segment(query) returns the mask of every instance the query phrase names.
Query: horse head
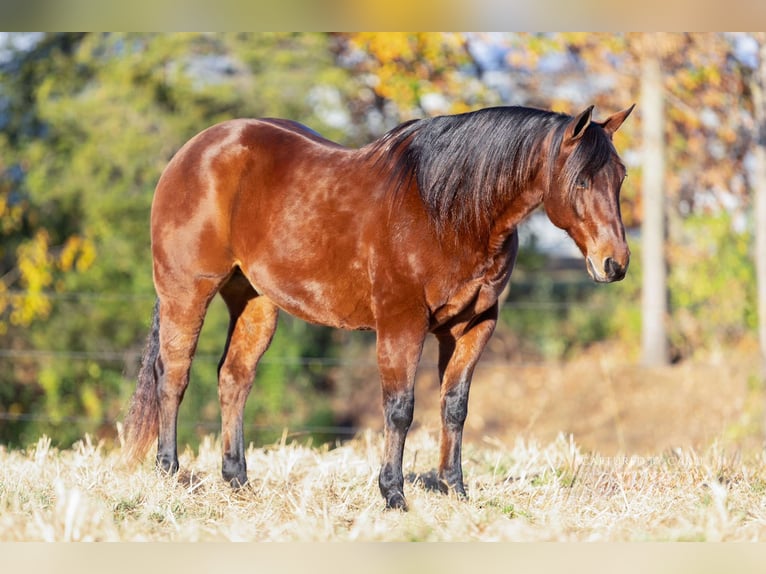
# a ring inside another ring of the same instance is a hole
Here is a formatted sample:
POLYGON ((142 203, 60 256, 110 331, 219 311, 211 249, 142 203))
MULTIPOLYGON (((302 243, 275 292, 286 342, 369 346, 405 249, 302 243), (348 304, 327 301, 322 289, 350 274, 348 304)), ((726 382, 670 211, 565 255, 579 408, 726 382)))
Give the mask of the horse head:
POLYGON ((621 216, 619 199, 620 189, 627 172, 612 143, 612 136, 632 111, 634 105, 611 116, 603 122, 592 122, 593 105, 571 120, 562 132, 559 150, 544 199, 544 206, 549 218, 556 226, 565 230, 576 243, 586 260, 586 268, 594 281, 606 283, 623 279, 628 268, 630 253, 621 216))

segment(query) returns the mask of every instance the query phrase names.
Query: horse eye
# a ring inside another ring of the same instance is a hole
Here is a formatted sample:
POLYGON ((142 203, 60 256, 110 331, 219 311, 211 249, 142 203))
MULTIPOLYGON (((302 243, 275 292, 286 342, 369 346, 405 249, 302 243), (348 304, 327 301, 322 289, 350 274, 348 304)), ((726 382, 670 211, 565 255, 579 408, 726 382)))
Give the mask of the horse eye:
POLYGON ((588 189, 590 184, 590 183, 589 179, 585 178, 579 178, 576 183, 576 188, 579 189, 588 189))

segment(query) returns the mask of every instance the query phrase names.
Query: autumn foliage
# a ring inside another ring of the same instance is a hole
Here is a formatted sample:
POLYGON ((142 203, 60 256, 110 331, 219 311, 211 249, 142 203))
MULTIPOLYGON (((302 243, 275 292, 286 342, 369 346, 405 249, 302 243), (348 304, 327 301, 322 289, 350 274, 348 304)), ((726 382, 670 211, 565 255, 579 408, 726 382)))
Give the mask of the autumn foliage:
MULTIPOLYGON (((638 100, 640 60, 648 55, 661 59, 666 107, 666 256, 670 302, 667 319, 674 358, 681 360, 733 345, 749 345, 756 329, 751 166, 756 113, 751 92, 761 37, 744 34, 632 34, 576 33, 534 34, 384 33, 274 34, 44 34, 25 48, 6 49, 0 67, 0 358, 0 441, 27 442, 46 429, 68 443, 81 437, 80 420, 109 435, 128 398, 153 303, 147 220, 154 186, 163 166, 182 143, 205 126, 236 116, 275 116, 295 119, 344 144, 360 146, 403 120, 504 104, 526 104, 574 114, 595 103, 597 120, 638 100)), ((533 249, 524 250, 491 352, 503 360, 564 358, 601 339, 619 340, 636 353, 641 325, 639 308, 642 206, 641 107, 614 139, 630 173, 623 187, 622 208, 634 255, 628 280, 606 292, 547 273, 547 258, 533 249)), ((366 355, 370 341, 317 330, 286 319, 269 354, 276 359, 259 373, 261 389, 250 401, 248 416, 263 423, 333 425, 339 422, 329 396, 344 396, 358 379, 374 376, 325 366, 366 355)), ((192 383, 207 389, 188 407, 208 425, 216 420, 215 371, 221 334, 206 339, 204 330, 192 383)), ((190 441, 216 428, 189 421, 182 439, 190 441)), ((225 311, 214 306, 205 330, 225 330, 225 311)))

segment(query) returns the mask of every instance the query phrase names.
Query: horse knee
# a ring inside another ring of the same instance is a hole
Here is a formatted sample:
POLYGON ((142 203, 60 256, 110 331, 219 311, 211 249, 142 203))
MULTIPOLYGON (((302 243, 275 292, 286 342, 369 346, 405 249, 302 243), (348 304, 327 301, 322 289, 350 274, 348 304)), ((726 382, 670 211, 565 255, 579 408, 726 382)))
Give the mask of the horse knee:
POLYGON ((244 408, 244 404, 251 391, 254 381, 254 370, 242 368, 238 369, 228 365, 219 370, 218 393, 220 403, 224 406, 229 405, 240 405, 244 408))
POLYGON ((442 405, 443 421, 446 427, 450 429, 459 430, 463 428, 468 412, 468 398, 467 393, 461 392, 457 390, 448 391, 444 396, 442 405))
POLYGON ((384 409, 386 423, 388 427, 394 428, 402 432, 407 432, 412 422, 414 413, 414 393, 401 393, 390 396, 385 402, 384 409))

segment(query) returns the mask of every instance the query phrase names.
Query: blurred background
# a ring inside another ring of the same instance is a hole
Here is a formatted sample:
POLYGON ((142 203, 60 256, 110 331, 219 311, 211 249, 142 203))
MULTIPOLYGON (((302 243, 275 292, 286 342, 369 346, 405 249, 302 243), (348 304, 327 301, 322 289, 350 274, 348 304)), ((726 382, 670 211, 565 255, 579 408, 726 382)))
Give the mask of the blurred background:
MULTIPOLYGON (((45 433, 63 447, 89 433, 112 445, 131 396, 154 300, 148 222, 153 189, 164 165, 186 140, 209 125, 235 117, 283 117, 300 121, 339 143, 355 147, 365 145, 402 121, 499 105, 529 105, 574 114, 594 103, 597 121, 636 102, 638 107, 614 138, 629 173, 622 190, 622 211, 633 256, 627 278, 617 285, 593 285, 574 243, 539 211, 521 227, 523 246, 496 332, 475 374, 467 430, 469 440, 511 442, 517 437, 550 440, 563 431, 584 447, 606 453, 647 453, 727 441, 739 446, 762 447, 766 340, 766 122, 763 89, 766 84, 766 33, 378 33, 124 34, 1 33, 0 42, 0 444, 26 446, 45 433)), ((246 440, 261 445, 286 437, 317 442, 345 440, 364 428, 382 428, 373 334, 337 331, 303 323, 282 313, 274 342, 262 361, 246 411, 246 440)), ((193 445, 219 428, 216 370, 229 319, 222 301, 215 299, 207 316, 179 420, 179 443, 193 445)), ((418 375, 415 425, 439 428, 435 348, 426 346, 418 375)))

